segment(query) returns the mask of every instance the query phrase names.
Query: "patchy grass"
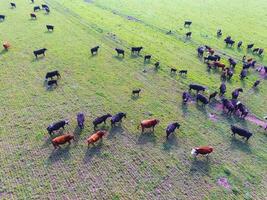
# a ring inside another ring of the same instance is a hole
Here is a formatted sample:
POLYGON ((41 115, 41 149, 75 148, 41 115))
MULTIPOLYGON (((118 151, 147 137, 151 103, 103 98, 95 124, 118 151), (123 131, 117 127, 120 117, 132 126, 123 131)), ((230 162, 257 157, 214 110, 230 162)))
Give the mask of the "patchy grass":
MULTIPOLYGON (((266 48, 266 32, 267 28, 265 12, 267 5, 265 1, 240 0, 230 1, 209 0, 205 1, 181 0, 170 1, 148 0, 144 1, 98 0, 87 2, 80 0, 56 0, 36 1, 34 5, 24 0, 16 0, 17 9, 10 9, 8 0, 0 1, 0 13, 7 16, 6 20, 0 23, 0 41, 8 40, 11 45, 10 51, 0 51, 1 118, 0 135, 0 198, 9 199, 175 199, 266 199, 266 167, 267 163, 266 142, 266 132, 250 121, 245 121, 235 117, 228 117, 212 105, 204 108, 193 103, 183 107, 181 100, 181 93, 188 88, 188 84, 193 82, 208 86, 207 94, 217 90, 220 84, 218 71, 207 72, 205 65, 196 57, 196 48, 201 44, 208 44, 224 55, 222 62, 226 62, 228 54, 240 60, 244 54, 254 58, 263 65, 267 64, 266 57, 257 57, 243 49, 239 51, 235 48, 226 48, 222 38, 216 38, 216 29, 222 28, 224 36, 231 35, 236 41, 241 40, 246 44, 254 42, 256 46, 266 48), (127 112, 127 118, 120 127, 111 130, 108 122, 105 127, 110 129, 109 135, 102 142, 88 149, 85 140, 93 132, 92 119, 104 113, 115 113, 121 111, 127 112), (69 117, 71 122, 64 132, 75 132, 76 141, 70 145, 54 151, 45 128, 52 122, 69 117), (141 134, 137 127, 140 120, 152 117, 159 118, 161 122, 154 133, 141 134), (48 92, 44 86, 45 72, 58 69, 62 75, 57 88, 48 92), (254 134, 247 144, 240 137, 232 138, 230 132, 230 124, 237 124, 251 130, 254 134), (200 145, 212 145, 215 149, 208 159, 200 157, 196 160, 190 157, 191 148, 200 145), (170 140, 165 139, 165 128, 171 121, 179 121, 182 126, 170 140), (33 10, 33 6, 47 3, 51 9, 49 16, 42 11, 37 12, 37 20, 31 20, 29 15, 33 10), (82 131, 77 131, 75 115, 81 111, 86 113, 86 128, 82 131), (189 70, 188 77, 170 76, 170 67, 189 70), (48 49, 46 57, 35 60, 32 51, 44 47, 48 49), (227 191, 216 183, 219 177, 226 177, 232 189, 227 191), (144 46, 140 56, 130 56, 130 46, 144 46), (125 59, 118 58, 113 49, 117 47, 126 49, 125 59), (131 98, 131 91, 135 88, 143 88, 139 99, 131 98), (91 56, 89 50, 96 45, 101 45, 98 56, 91 56), (192 27, 188 30, 183 27, 183 23, 187 18, 193 21, 192 27), (143 63, 144 54, 152 54, 151 63, 143 63), (45 24, 55 25, 55 31, 48 34, 45 24), (157 72, 153 70, 153 64, 159 60, 162 66, 157 72), (189 30, 193 32, 192 40, 185 40, 184 35, 189 30), (216 120, 209 119, 211 115, 216 116, 216 120), (171 35, 165 33, 172 29, 171 35)), ((253 70, 244 82, 240 81, 238 75, 242 67, 239 62, 233 80, 227 83, 227 94, 228 98, 234 88, 243 87, 246 91, 239 97, 249 108, 251 112, 260 118, 266 114, 266 102, 267 92, 266 81, 262 82, 258 90, 252 90, 251 87, 255 80, 260 78, 259 74, 253 70)))

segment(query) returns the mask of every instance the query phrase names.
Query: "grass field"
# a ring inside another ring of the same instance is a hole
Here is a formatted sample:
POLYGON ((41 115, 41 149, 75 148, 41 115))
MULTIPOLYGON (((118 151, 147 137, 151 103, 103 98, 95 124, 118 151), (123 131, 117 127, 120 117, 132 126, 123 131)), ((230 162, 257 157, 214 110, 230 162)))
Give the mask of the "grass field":
MULTIPOLYGON (((188 84, 195 83, 206 85, 208 89, 207 94, 219 89, 220 83, 220 73, 215 71, 208 72, 205 65, 196 57, 196 49, 199 45, 206 44, 211 46, 223 55, 223 62, 227 63, 228 55, 240 60, 244 54, 254 58, 263 65, 267 65, 266 56, 261 57, 255 56, 243 49, 225 47, 223 40, 225 36, 230 35, 237 41, 242 40, 244 45, 255 42, 255 46, 267 49, 267 22, 266 17, 267 1, 261 0, 200 0, 87 0, 56 0, 36 1, 32 4, 27 0, 16 0, 17 8, 11 9, 8 0, 1 0, 0 5, 0 14, 6 15, 6 20, 0 23, 0 41, 8 41, 12 44, 9 51, 0 51, 0 121, 0 199, 168 199, 267 199, 267 135, 263 128, 247 120, 242 120, 234 116, 228 117, 212 103, 204 108, 193 103, 183 107, 181 93, 188 89, 188 84), (110 128, 109 123, 104 128, 109 129, 109 133, 102 142, 88 149, 85 140, 93 132, 92 119, 109 112, 113 114, 122 111, 128 114, 121 127, 110 128), (70 119, 70 125, 66 127, 65 132, 74 132, 76 140, 73 144, 54 151, 46 127, 53 122, 66 118, 70 119), (59 86, 50 92, 44 86, 45 73, 56 69, 60 71, 62 77, 59 81, 59 86), (137 127, 141 120, 152 117, 160 119, 160 124, 155 128, 155 133, 141 134, 137 127), (231 137, 230 124, 235 124, 246 128, 255 133, 247 144, 239 136, 231 137), (212 145, 214 149, 208 160, 204 157, 194 159, 189 155, 193 146, 212 145), (172 121, 178 121, 182 126, 167 142, 165 138, 165 128, 172 121), (36 12, 38 20, 31 20, 29 15, 33 10, 33 5, 48 4, 52 13, 48 15, 42 11, 36 12), (85 130, 80 131, 76 126, 76 114, 81 111, 86 114, 85 130), (186 77, 170 76, 170 66, 190 71, 186 77), (36 60, 32 52, 38 48, 48 48, 46 56, 36 60), (144 46, 140 56, 130 56, 131 46, 144 46), (139 99, 131 99, 131 91, 135 88, 143 88, 139 99), (125 59, 118 58, 114 50, 116 47, 126 49, 125 59), (229 189, 223 187, 218 184, 219 178, 228 178, 229 189), (100 44, 100 50, 97 56, 91 56, 89 49, 100 44), (189 30, 183 28, 183 22, 188 19, 194 22, 189 30), (144 64, 143 59, 144 54, 152 54, 151 63, 144 64), (54 24, 55 30, 51 33, 47 32, 45 24, 54 24), (157 60, 162 64, 157 72, 153 70, 153 65, 157 60), (191 40, 186 40, 183 35, 190 30, 193 34, 191 40), (224 36, 217 39, 216 32, 221 27, 224 36), (167 35, 168 30, 172 30, 173 34, 167 35), (217 119, 210 118, 213 114, 217 119)), ((243 66, 239 61, 234 77, 227 84, 227 95, 230 99, 232 89, 243 87, 245 91, 239 99, 246 104, 252 114, 260 118, 267 114, 267 83, 263 80, 258 90, 251 90, 252 84, 261 77, 254 69, 250 70, 248 78, 242 82, 238 76, 243 66)))

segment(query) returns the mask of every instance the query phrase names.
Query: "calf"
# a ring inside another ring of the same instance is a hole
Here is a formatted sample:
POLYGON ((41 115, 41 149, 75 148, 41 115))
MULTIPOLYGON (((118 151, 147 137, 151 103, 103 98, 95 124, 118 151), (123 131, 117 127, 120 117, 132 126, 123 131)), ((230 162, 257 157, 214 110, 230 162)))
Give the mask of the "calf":
POLYGON ((241 80, 243 80, 246 76, 247 78, 247 69, 243 69, 240 74, 241 75, 239 75, 241 80))
POLYGON ((5 15, 0 15, 0 21, 4 21, 5 19, 5 15))
POLYGON ((237 45, 238 48, 241 48, 243 42, 241 41, 239 41, 237 45))
POLYGON ((140 51, 144 48, 142 47, 132 47, 131 50, 132 55, 133 54, 137 53, 139 56, 140 51))
POLYGON ((249 44, 248 46, 247 44, 247 49, 252 49, 254 45, 255 44, 249 44))
POLYGON ((56 71, 47 72, 47 73, 45 77, 46 80, 50 79, 48 78, 53 79, 54 75, 55 76, 58 78, 60 78, 61 77, 59 72, 57 71, 59 70, 54 70, 56 71))
POLYGON ((126 113, 120 112, 116 114, 111 117, 111 124, 112 128, 117 122, 122 122, 122 118, 126 118, 126 113))
POLYGON ((184 104, 188 102, 190 100, 190 96, 188 92, 183 92, 183 93, 182 97, 183 101, 184 104))
POLYGON ((94 129, 95 131, 97 126, 97 125, 103 123, 103 121, 106 125, 106 120, 111 117, 112 117, 112 115, 108 113, 108 114, 102 116, 97 118, 93 121, 94 129))
POLYGON ((47 83, 48 88, 50 88, 54 85, 58 86, 57 80, 49 80, 47 83))
POLYGON ((11 8, 16 8, 16 4, 15 3, 11 3, 10 2, 11 8))
POLYGON ((156 70, 159 68, 160 63, 158 62, 157 61, 154 65, 156 70))
POLYGON ((189 71, 185 70, 180 70, 179 73, 180 75, 184 75, 182 74, 187 75, 187 72, 189 71))
POLYGON ((172 123, 167 126, 166 130, 166 134, 167 140, 168 138, 170 135, 170 134, 174 133, 176 129, 179 129, 180 125, 178 122, 174 122, 176 123, 172 123))
POLYGON ((258 80, 254 82, 253 87, 254 88, 255 88, 260 84, 260 80, 258 80))
POLYGON ((198 154, 205 155, 209 155, 212 151, 213 153, 213 147, 209 146, 202 146, 194 148, 193 148, 191 152, 192 155, 196 157, 198 154))
POLYGON ((40 7, 41 6, 36 6, 33 8, 34 12, 41 10, 40 7))
POLYGON ((64 144, 68 142, 70 144, 71 144, 71 140, 74 140, 74 136, 71 134, 65 134, 60 136, 59 136, 53 139, 52 138, 52 143, 55 149, 57 149, 59 146, 60 145, 64 144))
POLYGON ((188 38, 192 36, 192 32, 187 32, 186 34, 186 38, 188 38))
POLYGON ((50 135, 55 131, 60 130, 58 129, 63 128, 64 130, 65 125, 68 125, 69 124, 69 120, 62 120, 55 123, 51 124, 47 127, 47 130, 50 135))
POLYGON ((93 144, 99 140, 102 140, 103 136, 107 134, 107 132, 105 131, 98 131, 89 137, 87 139, 88 149, 91 143, 92 144, 93 144))
POLYGON ((226 68, 226 74, 228 79, 230 80, 232 77, 234 73, 232 69, 226 68))
POLYGON ((80 111, 77 115, 77 123, 80 129, 83 129, 84 127, 85 115, 81 112, 80 111))
POLYGON ((31 19, 37 19, 37 16, 33 13, 30 14, 31 19))
POLYGON ((211 99, 216 97, 218 93, 216 90, 215 92, 209 95, 209 101, 210 103, 211 99))
POLYGON ((10 47, 11 46, 8 42, 4 42, 3 45, 4 49, 7 51, 10 47))
POLYGON ((233 58, 229 58, 228 60, 230 64, 230 67, 235 68, 235 67, 237 63, 233 58))
POLYGON ((138 97, 141 91, 141 89, 137 89, 132 91, 132 95, 134 96, 137 95, 138 97))
POLYGON ((171 68, 171 73, 176 73, 177 69, 173 68, 171 68))
POLYGON ((42 55, 45 56, 45 51, 47 51, 47 49, 45 48, 40 49, 35 51, 33 51, 33 54, 35 55, 36 59, 38 55, 42 55))
POLYGON ((116 51, 119 57, 121 54, 124 58, 124 53, 126 52, 122 49, 115 48, 116 51))
POLYGON ((148 59, 149 62, 152 56, 150 55, 145 55, 144 60, 145 63, 148 59))
POLYGON ((197 91, 197 94, 199 91, 203 91, 203 93, 206 89, 207 88, 201 85, 194 84, 190 84, 189 87, 189 91, 193 90, 192 89, 197 91))
POLYGON ((228 100, 224 98, 222 100, 223 107, 223 111, 225 108, 228 110, 227 114, 232 114, 234 112, 235 108, 231 101, 228 100))
POLYGON ((50 9, 48 8, 43 9, 47 12, 45 13, 48 14, 50 13, 50 9))
POLYGON ((54 30, 54 26, 52 25, 46 25, 48 31, 53 31, 54 30))
POLYGON ((94 55, 98 53, 99 46, 98 46, 91 48, 91 54, 94 55))
POLYGON ((237 134, 243 137, 244 139, 245 137, 248 142, 248 140, 252 135, 252 133, 246 130, 236 126, 232 125, 231 126, 232 135, 235 136, 235 134, 237 134))
POLYGON ((209 102, 208 98, 201 94, 197 94, 196 98, 197 104, 199 100, 201 102, 203 103, 203 105, 207 105, 209 102))
POLYGON ((154 133, 154 128, 159 122, 159 120, 155 119, 150 119, 146 120, 143 120, 138 127, 139 129, 140 125, 142 129, 142 133, 144 132, 145 128, 152 128, 152 129, 154 133))
POLYGON ((241 88, 237 88, 239 89, 235 89, 232 93, 232 97, 233 99, 237 99, 239 95, 239 92, 243 92, 243 89, 241 88))
POLYGON ((220 88, 220 95, 224 95, 226 91, 226 87, 225 83, 223 83, 221 84, 219 90, 220 88))
POLYGON ((217 37, 221 37, 222 35, 222 30, 220 29, 218 30, 217 31, 217 37))
POLYGON ((185 21, 184 23, 184 27, 189 27, 192 23, 192 21, 185 21))
POLYGON ((199 57, 203 57, 204 51, 205 50, 203 46, 201 46, 197 48, 198 55, 199 57))

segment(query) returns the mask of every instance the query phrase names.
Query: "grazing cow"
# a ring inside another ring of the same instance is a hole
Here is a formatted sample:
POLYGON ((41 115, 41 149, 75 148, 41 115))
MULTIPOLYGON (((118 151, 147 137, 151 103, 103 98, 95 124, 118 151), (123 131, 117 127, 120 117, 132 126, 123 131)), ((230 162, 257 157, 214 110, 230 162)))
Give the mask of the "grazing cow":
POLYGON ((196 98, 197 104, 199 100, 203 105, 207 105, 209 102, 208 98, 201 94, 197 94, 196 98))
POLYGON ((85 116, 84 113, 80 112, 77 114, 77 123, 80 129, 83 129, 84 127, 85 116))
POLYGON ((239 111, 240 111, 241 115, 240 117, 244 119, 248 114, 249 112, 247 108, 246 109, 245 105, 240 102, 237 102, 236 106, 239 111))
POLYGON ((157 62, 154 64, 156 70, 157 69, 158 69, 160 64, 161 63, 157 62))
POLYGON ((94 144, 96 142, 101 139, 102 141, 103 136, 107 134, 107 132, 105 131, 98 131, 89 137, 87 139, 88 149, 90 145, 90 144, 94 144))
POLYGON ((192 89, 197 91, 197 94, 199 91, 203 91, 203 93, 206 89, 207 88, 201 85, 194 84, 190 84, 189 87, 189 91, 193 90, 192 89))
POLYGON ((173 68, 171 68, 171 73, 176 73, 177 69, 173 68))
POLYGON ((47 12, 45 13, 48 14, 50 13, 50 9, 48 8, 43 9, 47 12))
POLYGON ((189 71, 185 70, 180 70, 179 73, 180 75, 184 75, 182 74, 187 75, 187 72, 189 71))
POLYGON ((237 134, 243 137, 244 139, 245 137, 248 142, 248 140, 252 135, 252 133, 242 128, 232 125, 231 126, 232 135, 235 136, 235 134, 237 134))
POLYGON ((132 55, 133 54, 137 53, 139 56, 140 51, 144 48, 142 47, 132 47, 131 50, 132 55))
POLYGON ((221 37, 222 35, 222 30, 220 29, 218 30, 217 31, 217 37, 221 37))
POLYGON ((258 80, 254 82, 253 87, 254 88, 255 88, 260 84, 260 80, 258 80))
POLYGON ((116 51, 119 57, 121 54, 124 58, 124 53, 126 52, 122 49, 115 48, 116 51))
POLYGON ((236 109, 235 108, 231 101, 228 100, 224 98, 222 99, 223 109, 224 111, 225 107, 228 111, 227 114, 229 114, 234 113, 232 112, 236 109))
POLYGON ((215 50, 210 48, 209 50, 208 48, 208 52, 211 56, 212 55, 215 53, 215 50))
POLYGON ((221 74, 221 78, 224 82, 226 80, 227 76, 227 71, 225 70, 223 70, 221 74))
POLYGON ((251 67, 251 63, 245 63, 247 62, 243 63, 243 69, 249 69, 251 67))
POLYGON ((166 130, 166 134, 167 140, 168 138, 170 135, 170 134, 174 133, 176 129, 179 129, 180 125, 178 122, 174 122, 176 123, 172 123, 167 126, 166 130))
POLYGON ((37 16, 33 13, 30 14, 31 19, 37 19, 37 16))
POLYGON ((152 56, 150 55, 145 55, 144 60, 145 63, 148 59, 149 62, 152 56))
POLYGON ((48 31, 53 31, 54 30, 54 26, 52 25, 46 25, 48 31))
POLYGON ((220 88, 220 95, 224 95, 226 91, 226 87, 225 83, 223 83, 221 84, 219 90, 220 88))
POLYGON ((136 89, 132 91, 132 95, 134 96, 137 95, 138 97, 141 91, 140 87, 139 89, 136 89))
POLYGON ((233 70, 227 67, 226 69, 225 67, 227 78, 230 80, 231 79, 234 73, 233 70))
POLYGON ((74 135, 70 134, 65 134, 60 136, 59 136, 53 139, 52 138, 52 143, 55 149, 57 149, 59 146, 60 145, 64 144, 68 142, 70 144, 71 144, 71 140, 74 140, 74 135))
POLYGON ((63 128, 64 130, 65 125, 68 125, 69 124, 69 120, 62 120, 55 123, 51 124, 47 127, 47 130, 50 135, 55 131, 60 130, 58 129, 63 128))
POLYGON ((157 119, 150 119, 146 120, 143 120, 138 127, 139 129, 140 125, 142 129, 142 133, 144 132, 145 128, 152 128, 152 129, 154 133, 154 128, 159 122, 159 120, 157 119))
POLYGON ((229 40, 225 40, 226 45, 230 45, 232 47, 234 45, 235 41, 231 39, 227 39, 229 40))
POLYGON ((204 62, 211 61, 215 61, 215 62, 219 60, 221 58, 217 55, 212 56, 214 55, 209 55, 206 57, 204 57, 204 62))
POLYGON ((183 92, 183 93, 182 97, 183 101, 184 104, 188 102, 190 99, 190 94, 187 92, 183 92))
POLYGON ((260 48, 255 48, 251 51, 254 53, 258 53, 259 49, 260 48))
POLYGON ((240 74, 240 79, 243 80, 247 75, 247 69, 243 69, 240 74))
POLYGON ((111 124, 112 128, 117 122, 122 122, 122 118, 126 118, 126 113, 120 112, 112 116, 111 120, 111 124))
POLYGON ((11 8, 16 8, 16 4, 15 3, 11 3, 10 2, 11 8))
POLYGON ((252 49, 254 45, 255 44, 249 44, 248 46, 247 44, 247 49, 252 49))
POLYGON ((38 55, 42 55, 45 56, 45 51, 47 51, 47 49, 45 48, 40 49, 35 51, 33 51, 33 54, 35 55, 36 59, 38 55))
POLYGON ((10 47, 11 46, 8 42, 4 42, 3 45, 4 49, 7 51, 10 47))
POLYGON ((215 61, 213 64, 215 67, 222 68, 223 71, 225 67, 225 64, 218 62, 220 61, 215 61))
POLYGON ((232 93, 232 97, 233 99, 237 99, 239 95, 239 92, 243 92, 243 89, 242 88, 239 88, 235 89, 232 93))
POLYGON ((5 15, 0 15, 0 21, 4 21, 5 19, 5 15))
POLYGON ((184 27, 189 27, 192 23, 192 21, 185 21, 184 23, 184 27))
POLYGON ((216 97, 218 93, 216 90, 214 93, 210 94, 209 99, 209 103, 211 100, 211 99, 216 97))
POLYGON ((196 157, 198 154, 205 155, 209 155, 212 151, 213 153, 213 147, 209 146, 199 146, 201 147, 197 147, 193 149, 192 148, 191 154, 196 157))
POLYGON ((47 83, 48 88, 50 88, 54 85, 58 86, 57 80, 49 80, 47 83))
POLYGON ((44 4, 41 5, 42 9, 48 8, 49 9, 48 5, 44 4))
POLYGON ((205 50, 203 46, 201 46, 197 48, 198 55, 199 57, 203 57, 204 51, 205 50))
POLYGON ((237 45, 238 48, 242 48, 241 47, 243 43, 242 41, 239 41, 237 45))
POLYGON ((97 118, 93 121, 94 129, 95 130, 98 124, 100 124, 104 122, 106 124, 107 117, 108 118, 112 117, 112 115, 108 113, 108 114, 102 116, 97 118))
POLYGON ((264 50, 263 48, 260 48, 258 52, 259 56, 261 56, 263 54, 264 50))
POLYGON ((34 6, 33 11, 34 9, 34 12, 41 10, 40 6, 34 6))
POLYGON ((101 47, 97 46, 92 48, 91 47, 91 52, 92 56, 98 53, 98 49, 101 47))
POLYGON ((53 79, 54 76, 58 76, 56 77, 59 78, 61 77, 59 71, 57 70, 49 72, 48 71, 45 77, 46 80, 50 79, 48 78, 53 79))
POLYGON ((188 38, 192 36, 192 32, 187 32, 186 34, 186 38, 188 38))
POLYGON ((235 68, 235 67, 237 63, 233 58, 229 58, 228 60, 230 64, 230 67, 235 68))

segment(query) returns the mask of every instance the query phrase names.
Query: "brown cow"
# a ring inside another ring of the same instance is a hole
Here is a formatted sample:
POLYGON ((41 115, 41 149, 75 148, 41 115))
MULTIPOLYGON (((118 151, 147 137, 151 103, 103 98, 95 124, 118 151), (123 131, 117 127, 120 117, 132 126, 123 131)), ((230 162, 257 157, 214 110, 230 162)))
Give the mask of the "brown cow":
POLYGON ((225 66, 226 65, 217 61, 216 61, 213 63, 215 67, 222 68, 223 71, 225 67, 225 66))
POLYGON ((149 119, 147 120, 143 120, 138 127, 138 129, 141 125, 142 131, 143 134, 145 128, 152 128, 154 133, 154 128, 159 122, 159 120, 155 119, 149 119))
POLYGON ((68 142, 70 145, 71 143, 72 138, 74 141, 74 136, 71 134, 65 134, 60 136, 59 136, 53 139, 52 142, 52 143, 56 150, 56 148, 60 145, 64 144, 68 142))
POLYGON ((213 147, 209 146, 203 146, 199 147, 192 149, 191 153, 193 156, 197 156, 199 154, 203 155, 207 155, 211 153, 212 151, 213 153, 213 147))
POLYGON ((9 49, 11 45, 7 42, 4 42, 3 45, 4 49, 7 50, 9 49))
POLYGON ((101 139, 102 141, 102 137, 106 134, 108 133, 105 131, 98 131, 95 133, 89 137, 88 137, 87 141, 88 145, 88 148, 90 144, 94 144, 96 142, 101 139))

